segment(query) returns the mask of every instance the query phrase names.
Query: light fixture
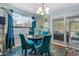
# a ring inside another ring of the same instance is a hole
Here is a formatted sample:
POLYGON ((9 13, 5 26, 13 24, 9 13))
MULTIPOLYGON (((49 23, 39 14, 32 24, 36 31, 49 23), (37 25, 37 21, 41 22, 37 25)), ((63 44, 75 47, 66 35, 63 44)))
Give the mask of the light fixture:
POLYGON ((48 14, 50 9, 46 6, 45 5, 43 2, 42 5, 37 9, 36 13, 42 15, 48 14))

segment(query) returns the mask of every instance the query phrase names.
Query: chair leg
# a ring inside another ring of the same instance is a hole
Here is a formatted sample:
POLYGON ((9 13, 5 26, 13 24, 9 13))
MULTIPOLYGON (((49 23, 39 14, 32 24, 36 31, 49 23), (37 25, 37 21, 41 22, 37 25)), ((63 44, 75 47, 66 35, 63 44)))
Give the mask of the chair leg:
POLYGON ((35 55, 36 54, 36 50, 35 47, 33 47, 31 52, 28 54, 31 54, 34 50, 35 55))
POLYGON ((48 50, 48 54, 50 57, 50 52, 48 50))
POLYGON ((25 57, 27 54, 27 49, 25 49, 25 57))
POLYGON ((31 52, 28 54, 32 54, 32 53, 34 49, 32 48, 31 52))
POLYGON ((33 48, 36 55, 36 53, 37 53, 35 48, 33 48))
POLYGON ((22 52, 23 54, 23 50, 22 48, 22 52))

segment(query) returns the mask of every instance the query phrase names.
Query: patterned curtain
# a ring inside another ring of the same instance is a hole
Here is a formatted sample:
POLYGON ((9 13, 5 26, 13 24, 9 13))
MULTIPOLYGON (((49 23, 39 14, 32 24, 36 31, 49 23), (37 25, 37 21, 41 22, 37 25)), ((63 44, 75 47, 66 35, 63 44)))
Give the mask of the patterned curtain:
POLYGON ((14 43, 13 18, 12 18, 12 14, 11 13, 13 13, 13 10, 10 9, 9 12, 6 13, 8 14, 8 27, 7 27, 7 34, 6 34, 6 49, 10 48, 11 49, 16 44, 14 43), (11 12, 11 13, 8 13, 11 12))

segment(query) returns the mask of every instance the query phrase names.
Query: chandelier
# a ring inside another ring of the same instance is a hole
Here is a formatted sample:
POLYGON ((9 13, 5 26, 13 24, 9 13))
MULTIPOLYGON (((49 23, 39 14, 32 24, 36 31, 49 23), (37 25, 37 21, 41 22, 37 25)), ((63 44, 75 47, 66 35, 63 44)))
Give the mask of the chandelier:
POLYGON ((48 14, 49 12, 49 8, 46 6, 45 5, 43 2, 42 4, 37 10, 37 14, 42 15, 48 14))

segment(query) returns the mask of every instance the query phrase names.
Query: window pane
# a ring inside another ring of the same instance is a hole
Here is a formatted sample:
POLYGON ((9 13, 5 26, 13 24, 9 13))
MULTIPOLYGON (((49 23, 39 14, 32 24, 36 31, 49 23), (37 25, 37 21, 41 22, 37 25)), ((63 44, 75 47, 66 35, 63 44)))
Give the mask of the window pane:
POLYGON ((54 22, 53 26, 54 28, 53 27, 54 31, 59 31, 64 32, 64 20, 54 20, 53 24, 54 22))

